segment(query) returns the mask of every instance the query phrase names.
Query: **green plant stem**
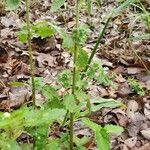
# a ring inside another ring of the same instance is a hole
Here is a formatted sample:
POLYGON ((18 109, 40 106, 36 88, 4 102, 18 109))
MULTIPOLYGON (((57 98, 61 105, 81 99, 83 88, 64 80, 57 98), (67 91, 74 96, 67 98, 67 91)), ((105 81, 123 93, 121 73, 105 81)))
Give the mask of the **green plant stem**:
MULTIPOLYGON (((79 47, 78 43, 75 41, 74 50, 74 57, 73 59, 74 63, 73 68, 73 72, 72 87, 72 94, 74 95, 76 84, 76 62, 78 53, 79 47)), ((70 150, 73 150, 73 137, 74 133, 73 131, 74 117, 74 113, 70 113, 70 150)), ((79 23, 79 0, 76 0, 76 29, 78 29, 79 23)))
POLYGON ((26 0, 25 3, 26 1, 26 15, 27 19, 26 17, 27 24, 28 36, 28 44, 29 56, 30 70, 31 75, 32 89, 32 101, 34 106, 36 106, 35 101, 35 87, 34 74, 34 70, 33 57, 33 53, 31 45, 31 29, 30 18, 30 14, 29 16, 30 12, 30 0, 26 0))
MULTIPOLYGON (((85 73, 88 69, 91 62, 94 56, 99 45, 101 40, 102 40, 103 37, 107 27, 111 19, 111 17, 113 13, 108 17, 108 18, 105 25, 103 29, 99 35, 99 37, 97 41, 91 54, 87 64, 83 72, 85 73)), ((62 128, 65 124, 66 123, 69 112, 68 110, 65 116, 62 124, 61 126, 62 128)), ((73 86, 75 82, 75 73, 74 72, 76 72, 76 70, 74 67, 73 72, 74 76, 73 74, 73 86)), ((75 58, 74 61, 76 60, 77 50, 76 51, 74 57, 75 58)), ((85 74, 82 74, 81 78, 82 80, 85 76, 85 74)), ((80 17, 76 17, 78 18, 80 17)), ((80 19, 76 19, 78 20, 80 19)))
MULTIPOLYGON (((83 72, 84 73, 86 73, 87 69, 88 71, 89 66, 93 59, 94 55, 95 55, 99 45, 104 35, 108 25, 111 19, 111 16, 109 17, 108 18, 103 29, 100 33, 97 41, 90 56, 88 60, 88 62, 83 72)), ((81 79, 83 79, 85 75, 86 74, 82 74, 81 79)))

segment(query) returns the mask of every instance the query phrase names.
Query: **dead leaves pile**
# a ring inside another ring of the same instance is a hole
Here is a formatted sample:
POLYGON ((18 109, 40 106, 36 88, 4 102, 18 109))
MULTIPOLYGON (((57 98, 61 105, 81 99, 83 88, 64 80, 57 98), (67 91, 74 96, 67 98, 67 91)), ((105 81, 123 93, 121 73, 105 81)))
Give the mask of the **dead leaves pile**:
MULTIPOLYGON (((126 10, 123 15, 119 15, 113 18, 113 21, 109 27, 100 47, 96 57, 97 60, 102 62, 103 66, 108 68, 109 75, 115 73, 114 83, 117 85, 115 89, 111 87, 100 85, 92 85, 89 91, 92 96, 97 96, 121 99, 126 104, 122 108, 112 109, 103 109, 91 115, 90 118, 96 122, 102 124, 109 123, 121 125, 125 128, 125 132, 119 137, 112 137, 112 150, 150 150, 150 143, 149 145, 150 138, 150 75, 148 71, 150 68, 150 41, 135 41, 131 43, 128 42, 128 37, 130 33, 130 28, 134 28, 136 24, 133 25, 133 18, 132 11, 126 10), (145 96, 139 96, 135 93, 133 91, 129 84, 127 79, 129 76, 133 76, 138 79, 143 86, 146 92, 145 96)), ((0 11, 0 16, 2 16, 0 20, 0 99, 0 110, 6 111, 20 106, 25 103, 30 101, 31 93, 31 89, 24 87, 13 87, 9 85, 9 82, 14 81, 26 81, 30 78, 29 63, 29 57, 27 45, 20 43, 17 38, 17 31, 19 31, 25 17, 24 8, 18 12, 20 13, 0 11)), ((42 40, 37 38, 32 40, 32 47, 34 52, 35 74, 37 76, 41 76, 45 78, 45 82, 49 84, 55 79, 58 73, 66 68, 72 68, 72 60, 71 55, 62 48, 60 39, 58 35, 42 40)), ((63 16, 58 13, 50 14, 49 11, 50 2, 47 0, 42 3, 33 5, 31 20, 39 20, 46 19, 50 21, 58 21, 61 26, 65 26, 66 22, 68 31, 70 32, 75 24, 74 19, 74 13, 72 9, 74 5, 74 1, 68 0, 71 6, 63 12, 63 16)), ((103 3, 100 10, 95 6, 93 11, 92 20, 94 27, 93 31, 86 46, 87 50, 90 52, 97 38, 100 27, 104 24, 101 20, 103 16, 106 16, 106 8, 107 12, 118 3, 113 0, 109 0, 103 3)), ((75 127, 75 133, 81 136, 91 134, 89 130, 85 128, 79 123, 75 127)), ((145 29, 142 23, 138 23, 139 28, 138 31, 132 32, 132 34, 146 33, 145 29)), ((85 13, 81 13, 81 22, 86 22, 87 20, 85 13)), ((91 138, 91 143, 87 143, 86 147, 95 146, 91 138)), ((38 99, 42 99, 40 95, 37 94, 38 99)))

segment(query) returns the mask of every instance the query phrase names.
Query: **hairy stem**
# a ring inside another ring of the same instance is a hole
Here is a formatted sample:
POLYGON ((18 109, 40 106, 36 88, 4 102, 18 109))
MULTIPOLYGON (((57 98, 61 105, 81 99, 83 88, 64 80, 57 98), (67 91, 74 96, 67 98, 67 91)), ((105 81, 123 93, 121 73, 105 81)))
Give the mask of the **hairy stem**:
MULTIPOLYGON (((86 71, 87 71, 92 60, 94 56, 101 41, 103 37, 107 27, 111 19, 111 17, 113 13, 108 17, 108 18, 102 31, 100 32, 99 37, 96 43, 90 56, 87 64, 85 68, 81 77, 82 80, 85 76, 86 71)), ((69 112, 68 110, 63 121, 62 126, 63 127, 65 125, 69 112)), ((76 70, 74 67, 73 71, 73 86, 75 82, 75 73, 74 72, 76 72, 76 70)), ((75 50, 75 52, 74 59, 75 57, 74 62, 76 61, 76 57, 77 53, 78 50, 75 50)), ((77 24, 78 24, 79 21, 78 22, 77 20, 79 20, 79 17, 80 16, 76 16, 77 18, 76 17, 77 24)), ((71 90, 74 91, 74 90, 75 89, 71 90)), ((76 47, 74 48, 76 49, 76 47)))
MULTIPOLYGON (((74 59, 73 57, 74 61, 73 72, 72 87, 72 94, 74 95, 76 84, 76 63, 79 47, 79 46, 77 42, 75 42, 74 49, 74 59)), ((74 134, 73 129, 74 117, 74 113, 70 113, 70 150, 73 150, 73 136, 74 134)), ((76 29, 78 29, 79 23, 79 0, 76 0, 76 29)))
MULTIPOLYGON (((104 35, 108 25, 111 19, 111 16, 109 17, 108 18, 103 29, 100 33, 97 41, 90 56, 88 60, 88 62, 83 72, 86 73, 87 69, 88 71, 89 66, 93 59, 94 55, 95 55, 99 45, 104 35)), ((81 79, 83 79, 85 75, 86 74, 82 74, 81 79)))
POLYGON ((30 0, 26 0, 25 3, 26 1, 26 20, 27 24, 28 36, 28 46, 29 56, 30 70, 31 75, 32 89, 32 100, 34 107, 35 105, 35 87, 34 74, 34 70, 33 57, 33 53, 31 45, 31 31, 30 16, 30 0))

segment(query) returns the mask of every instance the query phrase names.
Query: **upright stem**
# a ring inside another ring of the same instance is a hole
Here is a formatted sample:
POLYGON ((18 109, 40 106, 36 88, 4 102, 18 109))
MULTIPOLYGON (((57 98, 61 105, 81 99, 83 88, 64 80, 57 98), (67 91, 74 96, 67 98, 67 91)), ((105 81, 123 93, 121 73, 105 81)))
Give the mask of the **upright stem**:
MULTIPOLYGON (((74 60, 73 71, 72 86, 72 94, 74 95, 76 84, 76 63, 79 47, 79 46, 77 42, 75 42, 74 49, 74 58, 73 62, 74 60)), ((73 150, 73 136, 74 134, 73 129, 74 117, 74 113, 70 113, 70 150, 73 150)), ((76 0, 76 29, 78 29, 79 25, 79 0, 76 0)))
POLYGON ((32 100, 34 107, 35 105, 35 87, 34 74, 34 70, 33 57, 33 53, 31 45, 31 29, 30 18, 30 14, 29 16, 30 12, 30 0, 26 0, 26 18, 27 16, 26 20, 27 24, 28 36, 28 44, 29 56, 30 70, 31 75, 32 89, 32 100))
MULTIPOLYGON (((88 60, 88 62, 83 72, 86 73, 87 69, 88 71, 89 66, 92 61, 94 56, 101 41, 103 37, 109 23, 111 19, 111 15, 110 18, 109 16, 106 22, 104 27, 100 33, 97 41, 90 56, 88 60)), ((83 79, 85 75, 86 74, 82 74, 81 78, 83 79)))

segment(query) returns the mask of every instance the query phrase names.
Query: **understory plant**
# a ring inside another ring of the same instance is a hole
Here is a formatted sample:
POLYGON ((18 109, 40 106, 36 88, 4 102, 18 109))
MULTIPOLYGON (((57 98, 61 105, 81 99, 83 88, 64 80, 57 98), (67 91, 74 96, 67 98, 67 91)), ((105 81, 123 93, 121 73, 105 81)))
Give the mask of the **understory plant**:
POLYGON ((143 96, 145 95, 145 92, 143 87, 139 82, 138 80, 132 77, 129 77, 128 80, 129 84, 134 92, 136 92, 138 95, 143 96))
MULTIPOLYGON (((29 15, 30 1, 26 0, 27 22, 23 27, 23 28, 18 34, 19 39, 24 43, 28 43, 30 59, 31 81, 24 83, 24 86, 32 86, 33 107, 29 105, 25 105, 11 113, 5 112, 6 113, 0 112, 0 148, 3 150, 16 149, 14 150, 25 149, 38 149, 36 150, 47 149, 51 150, 55 149, 59 150, 64 149, 68 149, 72 150, 75 149, 82 150, 86 149, 85 145, 91 138, 87 136, 80 138, 74 134, 74 123, 82 122, 86 126, 92 129, 95 141, 99 150, 111 150, 110 138, 110 134, 120 134, 123 132, 123 128, 116 125, 109 124, 102 126, 92 121, 88 117, 90 114, 103 108, 113 108, 122 106, 122 101, 111 99, 106 99, 99 97, 93 97, 87 92, 95 80, 97 84, 101 84, 105 86, 110 86, 112 82, 107 72, 98 61, 96 64, 93 60, 94 55, 95 55, 101 40, 109 23, 111 20, 113 13, 118 13, 130 5, 134 1, 128 0, 112 12, 108 17, 104 27, 100 33, 97 41, 90 55, 85 51, 84 46, 88 38, 90 31, 87 25, 80 23, 80 0, 76 0, 75 12, 76 16, 76 24, 71 34, 66 33, 63 29, 51 23, 45 21, 31 24, 30 22, 29 15), (63 40, 62 46, 73 56, 73 66, 72 70, 64 70, 58 77, 55 86, 44 83, 44 78, 34 77, 33 57, 31 45, 32 38, 47 38, 52 36, 57 32, 63 40), (38 108, 36 106, 36 92, 41 93, 45 100, 45 103, 38 108), (53 127, 54 126, 59 127, 59 133, 57 136, 53 127)), ((51 9, 56 12, 66 1, 58 0, 54 0, 51 9)), ((20 0, 6 0, 10 8, 17 8, 21 2, 20 0)))

